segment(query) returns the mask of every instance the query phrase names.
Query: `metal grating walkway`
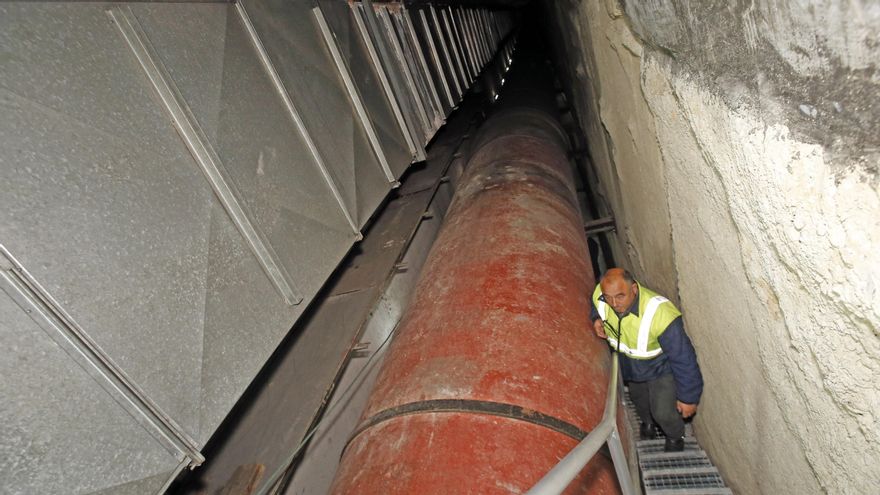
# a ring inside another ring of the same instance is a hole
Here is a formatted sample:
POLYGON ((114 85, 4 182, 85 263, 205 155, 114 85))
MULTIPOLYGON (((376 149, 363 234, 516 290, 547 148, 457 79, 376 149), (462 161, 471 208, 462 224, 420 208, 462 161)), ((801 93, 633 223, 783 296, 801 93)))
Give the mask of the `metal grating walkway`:
MULTIPOLYGON (((691 423, 686 423, 685 448, 683 452, 664 453, 664 440, 662 432, 658 430, 658 440, 636 440, 638 460, 645 495, 733 495, 731 489, 726 486, 720 474, 706 454, 700 447, 693 433, 691 423)), ((636 435, 639 431, 639 421, 633 404, 630 400, 628 391, 625 391, 625 400, 628 418, 636 435)))

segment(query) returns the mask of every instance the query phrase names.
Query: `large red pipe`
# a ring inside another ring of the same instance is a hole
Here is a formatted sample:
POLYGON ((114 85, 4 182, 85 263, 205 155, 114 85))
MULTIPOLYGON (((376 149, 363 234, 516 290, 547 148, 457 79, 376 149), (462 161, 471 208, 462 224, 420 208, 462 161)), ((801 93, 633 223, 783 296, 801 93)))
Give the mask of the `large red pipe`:
MULTIPOLYGON (((545 112, 524 108, 502 112, 485 123, 440 235, 432 249, 413 298, 389 351, 359 426, 347 446, 331 492, 336 494, 519 493, 526 491, 601 420, 608 380, 608 353, 603 342, 593 336, 588 327, 589 295, 595 284, 566 153, 566 140, 559 124, 545 112)), ((599 454, 569 488, 571 493, 619 493, 611 461, 599 454)))

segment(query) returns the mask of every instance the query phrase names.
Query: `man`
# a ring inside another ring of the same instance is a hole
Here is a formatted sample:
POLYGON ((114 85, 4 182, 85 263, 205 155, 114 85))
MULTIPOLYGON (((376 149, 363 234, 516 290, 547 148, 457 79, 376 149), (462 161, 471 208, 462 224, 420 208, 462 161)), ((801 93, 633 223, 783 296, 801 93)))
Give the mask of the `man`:
POLYGON ((644 439, 656 438, 655 422, 666 435, 665 452, 675 452, 684 450, 684 419, 694 416, 704 385, 694 349, 684 329, 680 312, 671 302, 635 281, 630 273, 620 268, 612 268, 607 271, 594 291, 592 298, 593 306, 591 318, 596 335, 607 340, 612 349, 620 353, 620 365, 623 378, 629 385, 630 395, 641 421, 640 437, 644 439))

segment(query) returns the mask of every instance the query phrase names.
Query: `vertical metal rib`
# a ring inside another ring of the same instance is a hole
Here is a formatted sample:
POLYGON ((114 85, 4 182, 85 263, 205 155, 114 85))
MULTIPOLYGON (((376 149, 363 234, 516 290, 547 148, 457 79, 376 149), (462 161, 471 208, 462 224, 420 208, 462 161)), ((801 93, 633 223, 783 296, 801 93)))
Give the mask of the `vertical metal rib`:
POLYGON ((363 12, 363 6, 359 4, 352 4, 351 7, 356 26, 363 40, 372 63, 377 73, 384 92, 400 129, 407 143, 408 148, 413 156, 418 155, 418 146, 414 139, 414 132, 410 127, 406 121, 382 63, 372 39, 362 16, 367 14, 363 12))
POLYGON ((343 59, 334 37, 327 24, 320 7, 316 7, 311 10, 318 23, 319 28, 347 90, 349 96, 367 136, 376 157, 388 181, 396 186, 399 185, 391 170, 376 133, 375 128, 367 113, 359 93, 352 79, 350 72, 343 59))
POLYGON ((475 56, 475 50, 468 30, 464 20, 463 8, 459 8, 458 10, 453 10, 454 15, 452 17, 454 24, 458 31, 463 42, 463 48, 466 58, 468 61, 472 79, 474 79, 479 75, 479 71, 475 56))
MULTIPOLYGON (((412 43, 412 49, 415 54, 416 60, 418 64, 422 69, 427 86, 437 112, 440 123, 445 122, 445 114, 443 105, 440 100, 439 92, 435 84, 426 60, 411 17, 408 10, 401 10, 400 15, 401 22, 404 29, 407 33, 412 43)), ((433 49, 433 43, 428 35, 429 44, 429 48, 433 49)))
POLYGON ((363 238, 354 219, 355 212, 350 211, 345 203, 335 179, 330 174, 322 155, 310 135, 298 111, 295 106, 289 93, 283 83, 242 3, 235 2, 235 9, 258 55, 260 61, 271 80, 273 85, 301 136, 305 142, 315 162, 343 213, 350 227, 358 238, 363 238))
POLYGON ((455 104, 449 84, 434 40, 434 36, 424 12, 421 8, 418 12, 420 21, 422 26, 422 31, 426 40, 431 57, 432 62, 434 66, 448 104, 450 108, 454 108, 455 104))
POLYGON ((494 44, 494 48, 493 55, 497 52, 502 42, 502 39, 498 31, 496 22, 496 18, 495 14, 491 12, 486 12, 486 22, 489 30, 491 31, 494 44))
POLYGON ((233 184, 222 169, 222 162, 199 126, 179 91, 154 52, 140 24, 128 7, 115 7, 108 11, 166 108, 179 134, 198 164, 227 213, 249 245, 264 271, 288 305, 298 305, 303 299, 290 280, 283 265, 279 263, 271 246, 251 219, 233 184))
POLYGON ((398 70, 402 71, 390 53, 391 49, 388 45, 379 26, 379 17, 373 4, 372 0, 362 0, 364 18, 369 31, 373 34, 378 51, 380 63, 385 67, 390 82, 395 89, 394 94, 398 96, 402 111, 411 131, 413 139, 417 143, 415 160, 420 161, 425 160, 426 156, 423 144, 424 138, 414 102, 407 97, 407 87, 402 75, 398 70))
MULTIPOLYGON (((463 94, 462 86, 459 81, 459 74, 456 66, 451 56, 440 24, 433 5, 429 5, 428 8, 431 13, 431 17, 432 23, 437 40, 438 40, 448 67, 448 76, 452 79, 457 95, 457 99, 461 98, 463 94)), ((424 18, 424 11, 420 11, 421 12, 424 18)))
POLYGON ((4 246, 0 243, 0 291, 5 293, 72 359, 100 386, 142 427, 179 461, 195 467, 205 461, 196 444, 175 421, 162 411, 149 398, 100 348, 90 337, 4 246))
POLYGON ((493 58, 498 44, 493 31, 489 23, 489 18, 490 14, 486 11, 480 11, 479 19, 485 36, 487 40, 490 60, 493 58))
POLYGON ((477 50, 477 56, 481 72, 483 67, 487 61, 487 56, 484 43, 482 38, 482 34, 479 29, 475 21, 475 11, 472 9, 467 9, 466 13, 471 31, 477 50))
POLYGON ((485 54, 481 35, 474 21, 474 11, 470 9, 465 9, 465 15, 466 21, 474 40, 478 65, 482 68, 485 63, 485 54))
POLYGON ((436 109, 433 97, 424 76, 424 72, 416 59, 415 50, 402 19, 401 9, 386 9, 393 30, 400 45, 401 52, 407 70, 411 76, 420 99, 425 109, 429 124, 426 139, 430 138, 441 125, 440 111, 436 109))
POLYGON ((425 143, 430 139, 429 130, 431 127, 427 114, 412 75, 407 64, 406 59, 401 46, 399 42, 393 25, 386 7, 379 7, 377 11, 377 15, 384 24, 392 50, 394 51, 399 63, 400 67, 415 103, 416 109, 426 134, 422 137, 425 143))
POLYGON ((449 14, 447 10, 441 10, 441 14, 446 32, 450 41, 450 50, 452 53, 460 79, 461 77, 463 93, 469 85, 470 81, 459 52, 459 44, 449 19, 449 14))

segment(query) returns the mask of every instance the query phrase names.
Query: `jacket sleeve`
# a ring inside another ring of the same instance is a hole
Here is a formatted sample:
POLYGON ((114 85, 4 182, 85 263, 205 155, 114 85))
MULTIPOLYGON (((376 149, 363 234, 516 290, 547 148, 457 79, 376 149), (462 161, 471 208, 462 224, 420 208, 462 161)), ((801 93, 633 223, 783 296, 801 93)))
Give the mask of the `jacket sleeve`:
POLYGON ((679 317, 674 320, 658 338, 659 343, 670 365, 676 385, 678 401, 689 404, 698 404, 703 388, 703 381, 696 354, 691 342, 684 329, 682 319, 679 317))

